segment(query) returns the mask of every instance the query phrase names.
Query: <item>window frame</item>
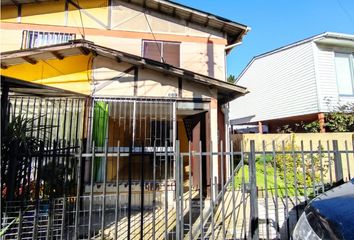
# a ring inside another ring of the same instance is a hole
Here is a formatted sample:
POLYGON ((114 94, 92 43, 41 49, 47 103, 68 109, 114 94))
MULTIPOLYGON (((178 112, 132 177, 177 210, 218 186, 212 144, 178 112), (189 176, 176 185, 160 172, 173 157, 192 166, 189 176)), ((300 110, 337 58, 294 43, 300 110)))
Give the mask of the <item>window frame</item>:
POLYGON ((52 45, 65 43, 76 39, 76 33, 56 32, 50 31, 46 31, 28 30, 28 29, 22 31, 21 49, 32 49, 40 47, 48 46, 52 45), (39 44, 39 46, 35 46, 35 42, 36 40, 35 36, 39 37, 40 36, 44 37, 45 35, 47 39, 51 36, 51 37, 56 36, 62 39, 67 38, 67 41, 63 41, 51 42, 49 41, 45 43, 47 44, 39 44))
POLYGON ((336 51, 334 53, 334 63, 336 79, 337 91, 339 96, 342 97, 354 97, 354 52, 336 51), (349 59, 349 64, 351 81, 352 85, 352 93, 350 94, 341 94, 339 91, 339 81, 337 71, 336 62, 336 58, 338 54, 347 55, 349 59))
MULTIPOLYGON (((141 55, 143 58, 147 58, 144 56, 145 48, 145 43, 159 43, 161 44, 161 48, 160 61, 158 62, 165 63, 161 60, 165 58, 163 56, 164 52, 164 43, 171 44, 179 45, 179 57, 178 66, 174 66, 176 67, 180 67, 181 65, 181 42, 169 41, 160 40, 156 40, 142 39, 141 55)), ((171 64, 165 62, 166 64, 173 65, 171 64)))

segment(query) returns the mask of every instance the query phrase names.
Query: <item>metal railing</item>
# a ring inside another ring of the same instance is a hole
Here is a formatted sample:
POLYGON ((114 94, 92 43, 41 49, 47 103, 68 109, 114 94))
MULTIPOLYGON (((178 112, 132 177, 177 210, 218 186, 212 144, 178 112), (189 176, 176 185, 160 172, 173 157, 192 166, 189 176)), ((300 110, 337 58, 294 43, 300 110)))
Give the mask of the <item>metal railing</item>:
POLYGON ((22 34, 22 49, 27 49, 34 48, 51 45, 68 42, 71 40, 75 40, 76 38, 76 34, 74 33, 51 32, 36 31, 30 30, 29 30, 24 30, 22 34))
POLYGON ((249 149, 233 152, 233 143, 229 142, 231 151, 225 152, 220 142, 220 151, 213 151, 211 142, 208 151, 193 150, 190 142, 187 152, 180 152, 180 144, 178 140, 173 151, 168 147, 145 147, 125 148, 119 145, 111 147, 106 139, 105 147, 97 148, 93 145, 90 151, 84 151, 80 148, 70 154, 75 160, 73 164, 76 194, 65 194, 61 197, 49 199, 44 198, 22 203, 18 202, 6 202, 2 216, 2 228, 7 228, 3 237, 7 239, 131 239, 289 239, 293 228, 304 207, 309 200, 340 182, 349 180, 353 173, 354 143, 345 143, 342 150, 337 141, 314 144, 310 142, 310 149, 305 149, 302 141, 299 147, 293 143, 281 142, 262 143, 262 147, 256 150, 253 140, 249 144, 249 149), (101 160, 106 173, 108 169, 113 167, 116 174, 115 181, 95 182, 91 176, 88 182, 83 181, 84 172, 93 172, 97 158, 101 160), (128 180, 121 177, 123 169, 129 172, 128 180), (153 173, 147 173, 144 167, 151 164, 153 173), (140 165, 132 166, 132 161, 140 161, 140 165), (172 167, 174 174, 166 174, 172 167), (347 148, 352 144, 352 149, 347 148))

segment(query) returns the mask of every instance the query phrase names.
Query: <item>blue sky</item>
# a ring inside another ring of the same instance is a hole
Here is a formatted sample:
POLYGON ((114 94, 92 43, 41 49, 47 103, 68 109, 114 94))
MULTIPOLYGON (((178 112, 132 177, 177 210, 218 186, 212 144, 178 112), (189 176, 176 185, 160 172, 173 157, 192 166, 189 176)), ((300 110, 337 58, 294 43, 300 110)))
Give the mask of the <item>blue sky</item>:
POLYGON ((212 13, 249 26, 252 30, 243 38, 243 44, 234 49, 228 56, 228 74, 232 74, 238 76, 252 58, 252 57, 274 49, 327 31, 354 34, 354 0, 174 0, 176 2, 205 11, 212 13))

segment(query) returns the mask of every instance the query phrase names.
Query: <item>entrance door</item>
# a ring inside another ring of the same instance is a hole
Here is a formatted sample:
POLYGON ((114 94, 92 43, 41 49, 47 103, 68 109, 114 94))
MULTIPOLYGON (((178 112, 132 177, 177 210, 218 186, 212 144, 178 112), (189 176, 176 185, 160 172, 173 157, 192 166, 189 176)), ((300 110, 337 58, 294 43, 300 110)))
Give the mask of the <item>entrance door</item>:
MULTIPOLYGON (((92 133, 96 146, 102 151, 105 144, 105 139, 108 139, 108 152, 116 152, 119 142, 120 152, 128 152, 131 146, 133 155, 139 155, 142 151, 142 146, 144 146, 144 155, 148 156, 144 159, 144 167, 146 170, 146 179, 152 178, 152 165, 149 156, 153 154, 153 146, 159 147, 159 151, 165 151, 165 146, 169 152, 173 151, 175 142, 175 104, 171 101, 158 101, 115 99, 100 99, 95 101, 92 133)), ((107 181, 114 181, 117 174, 116 167, 117 169, 115 158, 109 158, 107 164, 107 181)), ((164 164, 168 164, 167 176, 170 180, 174 176, 173 159, 169 159, 165 160, 162 159, 157 162, 159 168, 164 169, 164 164)), ((102 181, 103 166, 100 158, 97 158, 94 175, 96 181, 102 181)), ((134 172, 134 169, 140 169, 141 158, 133 156, 131 160, 133 167, 133 179, 139 180, 140 172, 134 172)), ((118 176, 123 179, 128 177, 126 171, 128 159, 122 160, 118 170, 122 173, 118 176)), ((165 171, 161 171, 157 170, 157 178, 165 179, 165 171)))
POLYGON ((203 195, 205 196, 207 187, 206 182, 207 184, 206 178, 207 180, 206 171, 206 156, 199 156, 198 152, 206 152, 206 114, 205 112, 197 114, 184 118, 184 121, 188 139, 191 143, 192 150, 196 154, 192 158, 191 165, 192 173, 193 187, 198 189, 202 186, 203 195))

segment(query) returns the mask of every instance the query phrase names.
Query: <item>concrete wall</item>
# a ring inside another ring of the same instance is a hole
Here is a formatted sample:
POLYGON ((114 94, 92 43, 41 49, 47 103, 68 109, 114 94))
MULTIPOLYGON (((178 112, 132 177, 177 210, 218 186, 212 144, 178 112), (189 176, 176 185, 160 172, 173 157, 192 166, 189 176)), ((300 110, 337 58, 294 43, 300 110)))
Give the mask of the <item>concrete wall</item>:
POLYGON ((73 4, 68 4, 68 11, 65 10, 65 1, 41 2, 22 5, 22 14, 18 15, 18 7, 10 6, 4 6, 1 10, 1 30, 0 39, 2 52, 20 49, 22 41, 22 30, 70 33, 75 33, 78 40, 85 34, 85 39, 100 45, 137 55, 142 55, 142 40, 155 40, 180 42, 180 67, 196 72, 223 80, 225 80, 225 50, 226 40, 222 33, 208 29, 174 18, 154 12, 145 10, 139 7, 123 2, 115 0, 110 8, 107 0, 82 0, 79 5, 84 9, 80 12, 73 4))

